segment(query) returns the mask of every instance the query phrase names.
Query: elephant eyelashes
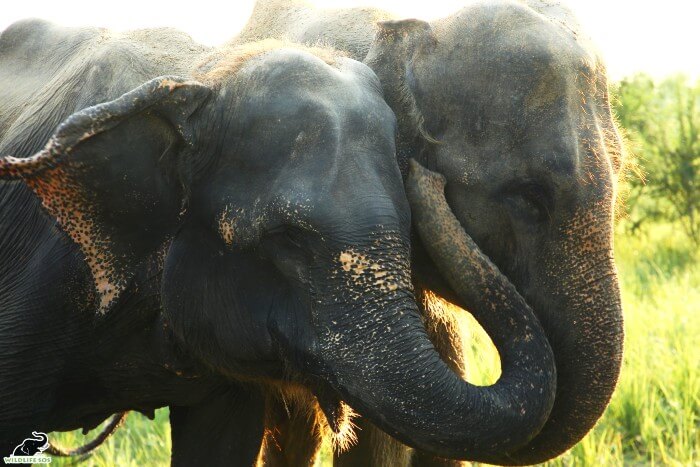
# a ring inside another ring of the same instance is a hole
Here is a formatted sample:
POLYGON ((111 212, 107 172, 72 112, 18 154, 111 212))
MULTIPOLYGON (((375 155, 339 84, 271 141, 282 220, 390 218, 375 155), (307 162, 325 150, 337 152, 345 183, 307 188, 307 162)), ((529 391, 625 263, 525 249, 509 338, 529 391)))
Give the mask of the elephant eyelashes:
POLYGON ((510 188, 504 193, 505 197, 505 202, 515 217, 530 223, 542 223, 551 220, 551 214, 553 207, 552 197, 549 190, 542 185, 537 183, 527 182, 516 186, 516 188, 510 188))

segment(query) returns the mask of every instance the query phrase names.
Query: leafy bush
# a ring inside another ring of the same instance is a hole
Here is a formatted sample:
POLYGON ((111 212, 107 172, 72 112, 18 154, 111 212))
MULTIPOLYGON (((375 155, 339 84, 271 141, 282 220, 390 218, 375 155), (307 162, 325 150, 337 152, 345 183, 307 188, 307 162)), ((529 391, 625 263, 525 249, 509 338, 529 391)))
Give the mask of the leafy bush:
POLYGON ((651 220, 676 222, 696 245, 700 247, 700 81, 690 84, 687 78, 681 75, 674 76, 657 83, 647 75, 639 74, 613 85, 614 105, 619 122, 627 136, 631 152, 636 155, 644 176, 627 178, 627 206, 629 214, 626 224, 630 230, 636 231, 651 220))

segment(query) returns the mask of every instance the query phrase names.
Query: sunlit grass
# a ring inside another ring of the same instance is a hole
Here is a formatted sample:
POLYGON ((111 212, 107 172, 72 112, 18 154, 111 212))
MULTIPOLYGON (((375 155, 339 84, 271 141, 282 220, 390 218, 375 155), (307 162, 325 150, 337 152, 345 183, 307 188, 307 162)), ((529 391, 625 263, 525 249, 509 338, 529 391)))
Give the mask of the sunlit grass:
MULTIPOLYGON (((167 408, 156 411, 156 419, 152 421, 139 413, 133 412, 129 414, 125 424, 116 431, 114 435, 83 462, 80 466, 112 467, 116 466, 125 467, 166 466, 170 464, 170 429, 167 408)), ((86 443, 94 438, 100 430, 96 429, 85 436, 79 431, 64 433, 55 433, 50 436, 51 441, 66 447, 73 448, 86 443)), ((72 465, 75 461, 71 459, 54 458, 52 465, 59 465, 63 466, 72 465)))
MULTIPOLYGON (((616 254, 621 281, 625 318, 625 355, 620 382, 608 410, 593 431, 568 453, 549 464, 553 466, 663 465, 674 466, 700 465, 700 272, 699 255, 673 226, 662 225, 649 230, 643 236, 631 237, 623 233, 617 235, 616 254)), ((167 410, 159 410, 154 423, 138 414, 131 414, 126 424, 85 464, 99 466, 168 465, 170 445, 167 410)), ((492 381, 498 373, 498 358, 489 342, 480 329, 470 328, 473 339, 468 357, 470 380, 481 384, 492 381)), ((51 438, 73 447, 88 438, 73 432, 51 438)), ((330 456, 326 450, 321 465, 329 465, 330 456)))

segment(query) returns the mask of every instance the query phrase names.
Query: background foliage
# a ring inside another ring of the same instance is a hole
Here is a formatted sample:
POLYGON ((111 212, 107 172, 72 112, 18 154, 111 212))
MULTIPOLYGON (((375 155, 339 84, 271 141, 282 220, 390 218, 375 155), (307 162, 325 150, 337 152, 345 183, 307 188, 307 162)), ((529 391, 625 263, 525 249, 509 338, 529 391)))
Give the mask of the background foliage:
MULTIPOLYGON (((571 451, 548 465, 555 466, 606 466, 639 465, 700 466, 700 263, 700 105, 700 82, 693 84, 681 75, 656 82, 646 75, 635 75, 612 86, 614 106, 637 168, 629 172, 620 187, 625 199, 616 229, 615 252, 620 276, 625 317, 625 353, 621 377, 610 406, 594 430, 571 451)), ((87 460, 86 465, 105 466, 168 465, 170 445, 167 409, 161 409, 153 423, 139 414, 131 414, 126 425, 110 441, 87 460)), ((473 339, 468 354, 471 381, 479 383, 491 383, 498 375, 498 356, 488 338, 474 321, 465 324, 473 339)), ((85 437, 79 431, 51 436, 58 442, 74 446, 94 436, 94 432, 85 437)), ((330 466, 330 450, 325 448, 320 464, 330 466)))
POLYGON ((625 224, 632 233, 656 220, 675 222, 696 246, 700 246, 700 80, 693 85, 681 74, 656 82, 642 73, 625 79, 613 87, 613 104, 620 124, 626 134, 629 149, 641 170, 633 175, 627 177, 626 203, 629 217, 625 224))

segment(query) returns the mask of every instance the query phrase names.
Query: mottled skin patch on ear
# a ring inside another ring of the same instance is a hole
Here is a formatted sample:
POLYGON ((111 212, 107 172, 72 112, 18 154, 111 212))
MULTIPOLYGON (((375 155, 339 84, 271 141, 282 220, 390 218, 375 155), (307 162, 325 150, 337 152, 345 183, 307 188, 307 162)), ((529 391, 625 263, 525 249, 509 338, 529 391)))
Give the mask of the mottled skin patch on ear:
POLYGON ((102 230, 96 219, 89 197, 71 175, 71 166, 46 169, 40 177, 32 177, 25 180, 28 186, 37 194, 48 213, 55 218, 60 226, 81 249, 92 274, 94 284, 99 300, 98 311, 104 313, 124 289, 127 284, 127 276, 116 267, 112 241, 102 230))
POLYGON ((0 158, 0 177, 14 179, 32 176, 47 168, 55 167, 57 160, 61 152, 61 146, 52 138, 43 150, 30 157, 24 158, 19 158, 11 156, 0 158))
MULTIPOLYGON (((145 111, 157 104, 167 104, 177 108, 179 117, 192 110, 185 104, 197 102, 208 94, 208 89, 196 82, 175 77, 167 76, 154 79, 112 101, 85 109, 72 115, 61 124, 44 149, 29 158, 19 158, 8 156, 0 159, 0 177, 11 179, 21 178, 36 194, 49 215, 55 218, 58 224, 81 249, 91 273, 97 296, 97 311, 104 314, 126 287, 133 272, 132 268, 139 258, 127 258, 129 248, 116 248, 120 239, 112 238, 104 223, 104 209, 98 195, 86 188, 85 181, 95 177, 90 170, 102 163, 100 157, 86 158, 80 155, 80 150, 86 142, 110 131, 126 120, 145 111), (120 255, 114 251, 124 251, 120 255), (175 93, 180 88, 183 92, 175 93)), ((182 128, 177 127, 182 136, 182 128)))
POLYGON ((219 234, 227 246, 232 246, 234 239, 234 229, 233 220, 231 216, 231 206, 227 205, 221 212, 218 221, 217 229, 219 234))

